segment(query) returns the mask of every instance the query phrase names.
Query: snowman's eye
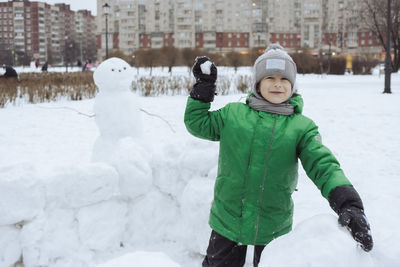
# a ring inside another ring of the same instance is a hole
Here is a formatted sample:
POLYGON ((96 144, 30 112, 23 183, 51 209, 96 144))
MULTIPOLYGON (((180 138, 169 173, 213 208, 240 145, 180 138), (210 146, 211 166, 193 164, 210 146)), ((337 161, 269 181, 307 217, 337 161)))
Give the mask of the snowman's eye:
POLYGON ((126 70, 126 67, 122 68, 125 70, 126 70))
POLYGON ((114 71, 114 69, 110 69, 113 71, 114 71))

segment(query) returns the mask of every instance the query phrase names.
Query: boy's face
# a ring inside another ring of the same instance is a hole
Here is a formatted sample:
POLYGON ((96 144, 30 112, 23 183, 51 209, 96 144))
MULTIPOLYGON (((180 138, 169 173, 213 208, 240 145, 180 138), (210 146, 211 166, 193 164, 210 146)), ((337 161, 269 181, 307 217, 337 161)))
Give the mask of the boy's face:
POLYGON ((289 80, 280 75, 271 75, 263 78, 260 83, 259 88, 260 93, 265 99, 271 103, 275 104, 279 104, 284 102, 290 98, 291 94, 291 84, 289 80))

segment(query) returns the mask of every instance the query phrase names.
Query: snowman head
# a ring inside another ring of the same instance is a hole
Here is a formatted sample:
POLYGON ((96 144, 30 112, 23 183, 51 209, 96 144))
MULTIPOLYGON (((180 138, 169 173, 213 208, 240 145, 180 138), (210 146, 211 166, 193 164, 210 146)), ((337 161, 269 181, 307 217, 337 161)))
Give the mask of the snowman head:
POLYGON ((93 75, 94 81, 97 86, 101 92, 110 92, 130 90, 130 88, 134 75, 133 70, 129 64, 125 61, 119 58, 112 57, 104 61, 98 66, 93 75))

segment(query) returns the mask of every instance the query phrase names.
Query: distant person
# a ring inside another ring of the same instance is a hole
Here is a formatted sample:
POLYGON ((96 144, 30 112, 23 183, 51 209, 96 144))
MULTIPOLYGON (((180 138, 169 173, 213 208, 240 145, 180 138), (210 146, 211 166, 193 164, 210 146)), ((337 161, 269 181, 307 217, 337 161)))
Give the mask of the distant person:
POLYGON ((18 75, 15 69, 11 66, 3 64, 3 68, 5 69, 5 73, 0 77, 4 78, 17 78, 18 80, 18 75))
POLYGON ((42 69, 41 67, 42 72, 47 72, 48 68, 48 62, 46 61, 42 67, 42 69))
POLYGON ((35 67, 38 68, 39 66, 39 60, 36 59, 35 62, 35 67))
POLYGON ((80 67, 82 67, 82 63, 79 59, 77 62, 77 66, 80 67))
POLYGON ((82 66, 82 71, 90 70, 91 66, 91 61, 90 60, 86 60, 86 61, 83 67, 82 66))

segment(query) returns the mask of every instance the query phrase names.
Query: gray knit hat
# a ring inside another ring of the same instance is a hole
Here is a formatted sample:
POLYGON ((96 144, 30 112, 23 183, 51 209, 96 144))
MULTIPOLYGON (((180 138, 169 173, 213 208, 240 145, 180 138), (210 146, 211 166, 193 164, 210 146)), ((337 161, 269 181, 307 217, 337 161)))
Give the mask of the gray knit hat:
POLYGON ((281 75, 289 80, 292 86, 292 92, 295 85, 296 79, 297 68, 295 63, 290 56, 284 49, 284 48, 277 43, 269 45, 264 54, 263 54, 257 58, 254 64, 253 70, 255 83, 254 86, 254 90, 256 90, 256 85, 265 77, 269 75, 281 75))

